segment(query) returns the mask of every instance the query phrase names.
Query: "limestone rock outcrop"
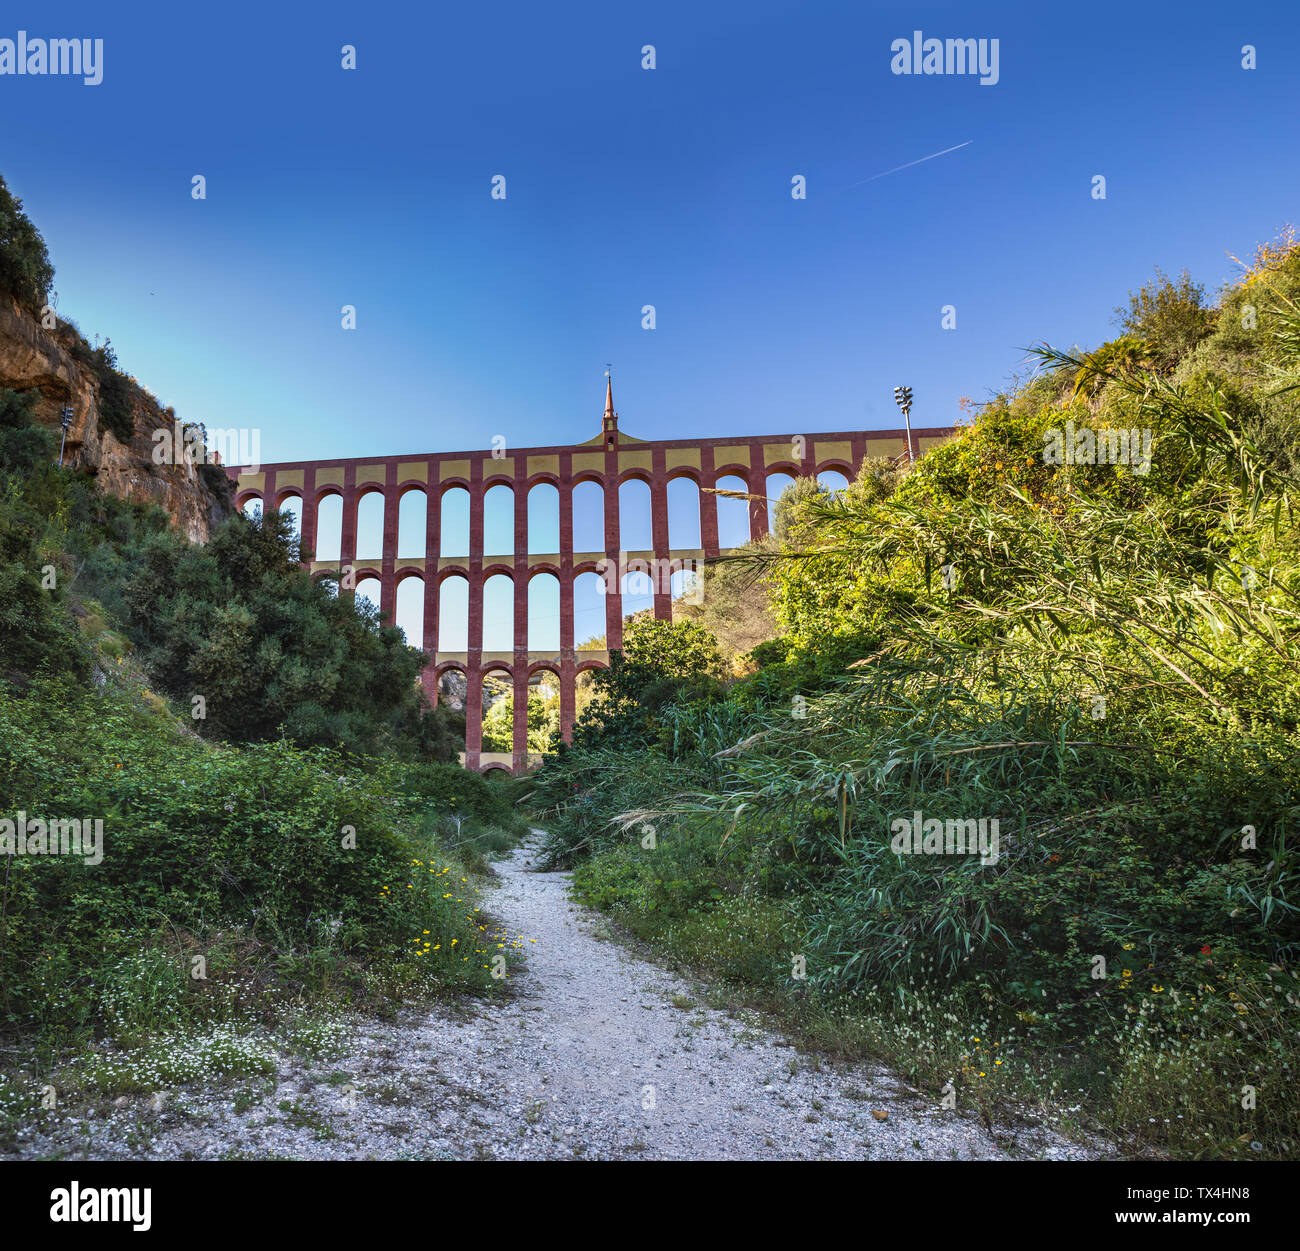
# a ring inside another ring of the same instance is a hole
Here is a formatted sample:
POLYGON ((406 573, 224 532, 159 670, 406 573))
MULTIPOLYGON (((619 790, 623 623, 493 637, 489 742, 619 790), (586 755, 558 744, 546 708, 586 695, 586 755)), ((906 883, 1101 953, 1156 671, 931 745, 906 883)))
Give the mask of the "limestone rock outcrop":
POLYGON ((177 416, 132 379, 125 390, 133 427, 132 437, 124 442, 101 421, 100 380, 93 366, 78 358, 86 353, 76 328, 61 320, 54 329, 43 329, 40 321, 8 297, 0 297, 0 388, 39 392, 34 409, 40 422, 58 431, 64 406, 74 410, 64 453, 64 464, 92 472, 99 490, 130 500, 157 504, 172 517, 174 525, 193 542, 206 542, 212 530, 233 511, 233 499, 215 468, 191 464, 154 464, 154 431, 163 428, 173 432, 177 416))

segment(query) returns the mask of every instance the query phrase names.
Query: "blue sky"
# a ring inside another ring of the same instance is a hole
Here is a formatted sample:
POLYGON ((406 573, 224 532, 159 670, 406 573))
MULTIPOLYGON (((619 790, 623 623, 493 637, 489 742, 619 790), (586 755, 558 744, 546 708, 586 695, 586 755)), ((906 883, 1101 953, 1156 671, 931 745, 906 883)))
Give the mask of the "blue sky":
POLYGON ((1172 273, 1186 266, 1212 290, 1234 272, 1228 251, 1244 257, 1298 213, 1300 173, 1294 137, 1300 10, 1294 3, 1048 6, 758 3, 737 4, 409 6, 317 4, 285 15, 266 5, 7 6, 0 36, 103 37, 104 82, 0 76, 0 169, 46 236, 56 266, 60 313, 112 340, 122 365, 189 420, 262 429, 263 461, 485 447, 500 433, 511 447, 585 440, 598 430, 605 362, 612 362, 623 429, 646 438, 893 427, 892 385, 911 383, 920 424, 952 423, 961 396, 983 399, 1020 367, 1028 343, 1094 344, 1113 334, 1111 310, 1158 265, 1172 273), (998 38, 1000 80, 891 74, 891 41, 918 29, 928 36, 998 38), (862 180, 960 143, 960 150, 871 181, 862 180), (340 69, 341 45, 357 46, 357 70, 340 69), (357 330, 340 329, 342 305, 357 307, 357 330), (1255 44, 1259 68, 1242 70, 1240 49, 1255 44), (807 200, 790 198, 792 175, 807 177, 807 200), (191 199, 193 174, 207 177, 208 199, 191 199), (941 307, 955 305, 957 329, 941 330, 941 307), (642 45, 655 45, 657 68, 641 69, 642 45), (495 174, 507 177, 505 201, 489 196, 495 174), (1089 194, 1096 173, 1108 179, 1104 202, 1089 194), (656 329, 641 329, 644 304, 656 306, 656 329))

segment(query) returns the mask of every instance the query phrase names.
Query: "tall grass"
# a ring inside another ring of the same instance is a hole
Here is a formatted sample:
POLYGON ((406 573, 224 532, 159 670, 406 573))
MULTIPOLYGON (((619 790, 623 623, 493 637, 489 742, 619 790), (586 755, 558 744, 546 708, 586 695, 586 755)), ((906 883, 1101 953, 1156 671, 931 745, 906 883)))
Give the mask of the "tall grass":
MULTIPOLYGON (((669 733, 658 750, 635 757, 611 741, 567 756, 544 769, 536 794, 552 813, 549 852, 557 862, 583 861, 576 880, 588 898, 695 964, 762 990, 830 1035, 888 1048, 931 1020, 924 1079, 937 1086, 945 1074, 974 1099, 990 1089, 991 1062, 970 1040, 996 1035, 1007 1047, 996 1067, 1004 1095, 1081 1107, 1137 1144, 1188 1155, 1291 1155, 1300 1141, 1296 1108, 1286 1095, 1298 1059, 1289 1006, 1300 928, 1293 848, 1300 752, 1300 587, 1295 477, 1253 438, 1241 395, 1211 377, 1186 385, 1139 367, 1109 374, 1097 361, 1041 348, 1048 403, 990 412, 943 454, 933 453, 887 498, 867 491, 806 500, 796 527, 800 548, 755 559, 784 592, 787 623, 805 651, 843 628, 846 615, 884 641, 834 679, 781 704, 736 694, 721 704, 681 704, 660 714, 669 733), (1109 465, 1042 466, 1043 433, 1067 420, 1097 424, 1099 411, 1152 432, 1150 473, 1109 465), (998 821, 998 857, 897 854, 890 831, 918 811, 925 818, 998 821), (1069 397, 1070 383, 1093 376, 1098 408, 1069 397)), ((1283 379, 1294 375, 1300 344, 1294 312, 1279 305, 1273 323, 1283 379)))

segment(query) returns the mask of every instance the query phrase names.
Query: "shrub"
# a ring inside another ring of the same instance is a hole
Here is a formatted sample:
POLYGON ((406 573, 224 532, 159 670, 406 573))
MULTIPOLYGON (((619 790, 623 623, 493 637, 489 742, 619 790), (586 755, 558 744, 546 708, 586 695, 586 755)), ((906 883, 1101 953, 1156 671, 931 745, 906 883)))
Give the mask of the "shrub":
POLYGON ((550 823, 547 856, 575 868, 577 890, 640 935, 773 1003, 828 1046, 879 1049, 936 1092, 949 1080, 986 1115, 1008 1098, 1069 1105, 1139 1143, 1181 1155, 1293 1155, 1300 1132, 1293 1102, 1278 1097, 1300 1060, 1282 1005, 1295 995, 1300 903, 1294 896, 1295 766, 1300 753, 1300 536, 1294 516, 1298 487, 1271 398, 1300 394, 1300 262, 1287 250, 1248 280, 1268 328, 1246 341, 1206 311, 1190 280, 1160 281, 1131 302, 1128 337, 1083 358, 1042 348, 1036 381, 988 403, 960 433, 884 489, 793 493, 782 513, 784 549, 772 569, 783 640, 754 649, 759 670, 709 700, 681 688, 649 710, 646 681, 628 691, 627 719, 593 720, 571 749, 546 760, 534 796, 550 823), (1045 440, 1069 421, 1077 428, 1136 427, 1152 431, 1149 472, 1109 463, 1051 463, 1045 440), (940 854, 948 821, 999 824, 997 855, 940 854), (916 816, 938 822, 940 845, 914 855, 892 841, 916 816), (1240 1107, 1242 1084, 1275 1092, 1267 1110, 1240 1107), (797 981, 784 962, 794 952, 807 963, 797 981))
POLYGON ((1173 281, 1157 267, 1154 278, 1136 292, 1131 292, 1126 305, 1119 306, 1115 311, 1116 321, 1127 334, 1145 342, 1160 367, 1170 369, 1212 331, 1215 319, 1213 310, 1206 306, 1204 286, 1194 282, 1185 269, 1173 281))
MULTIPOLYGON (((490 992, 499 987, 488 971, 477 884, 468 880, 467 859, 441 846, 426 821, 427 797, 395 789, 396 777, 384 768, 350 767, 335 751, 297 748, 285 742, 232 749, 182 735, 111 686, 96 694, 65 678, 34 681, 22 697, 0 683, 0 812, 44 819, 63 816, 103 821, 103 863, 89 866, 79 857, 18 855, 7 859, 0 912, 0 1007, 12 1028, 64 1032, 94 1025, 132 1043, 191 1022, 247 1022, 260 1016, 255 995, 239 981, 244 972, 315 995, 357 982, 344 968, 350 962, 388 965, 391 983, 423 993, 490 992), (195 954, 210 962, 207 982, 188 977, 195 954)), ((503 837, 484 826, 484 840, 496 847, 503 837)), ((461 770, 473 791, 486 784, 461 770)))
POLYGON ((117 368, 117 359, 109 341, 90 351, 89 363, 99 383, 98 408, 100 425, 109 431, 122 443, 129 443, 134 436, 134 423, 135 387, 131 380, 117 368))

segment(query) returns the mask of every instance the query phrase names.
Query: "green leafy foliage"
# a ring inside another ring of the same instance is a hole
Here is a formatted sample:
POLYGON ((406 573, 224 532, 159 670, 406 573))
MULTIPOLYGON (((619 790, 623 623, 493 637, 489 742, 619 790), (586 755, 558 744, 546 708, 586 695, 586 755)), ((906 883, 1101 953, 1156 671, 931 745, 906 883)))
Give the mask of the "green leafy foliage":
MULTIPOLYGON (((527 702, 527 751, 540 753, 546 751, 559 728, 558 697, 549 700, 538 688, 530 687, 527 702)), ((513 691, 507 691, 494 701, 483 718, 482 750, 508 752, 513 750, 513 733, 515 712, 513 691)))
POLYGON ((759 541, 742 545, 736 556, 703 565, 692 574, 697 581, 689 593, 679 597, 673 604, 673 619, 692 622, 713 636, 717 643, 725 668, 733 674, 743 673, 751 666, 748 657, 753 648, 773 639, 780 632, 772 608, 772 587, 752 558, 775 550, 775 542, 770 536, 759 541))
POLYGON ((78 338, 76 355, 81 356, 94 372, 99 383, 98 408, 100 424, 112 433, 121 443, 128 443, 134 436, 133 381, 119 369, 116 354, 108 340, 92 349, 78 338))
MULTIPOLYGON (((34 423, 31 396, 0 391, 0 838, 7 840, 0 862, 0 1028, 53 1053, 98 1034, 121 1048, 59 1079, 100 1089, 147 1089, 216 1072, 258 1072, 269 1062, 266 1042, 247 1033, 279 1026, 291 1005, 364 1004, 383 1012, 408 997, 497 991, 479 894, 489 857, 513 845, 525 828, 505 791, 452 764, 464 727, 449 710, 431 710, 415 682, 425 658, 364 604, 303 572, 285 520, 274 513, 259 525, 235 518, 202 549, 177 536, 164 513, 99 493, 90 477, 52 464, 52 437, 34 423), (24 818, 102 829, 102 862, 24 842, 24 818), (209 962, 208 978, 190 976, 194 958, 209 962), (206 718, 191 717, 194 695, 203 696, 206 718)), ((0 1131, 11 1125, 9 1105, 0 1109, 0 1131)))
POLYGON ((0 585, 7 591, 0 609, 0 633, 10 641, 4 655, 23 673, 47 663, 55 668, 81 666, 66 593, 73 592, 72 608, 92 599, 120 623, 156 689, 174 698, 197 732, 235 742, 269 741, 284 735, 304 745, 332 745, 354 753, 392 753, 415 760, 452 760, 463 745, 463 719, 447 707, 430 707, 416 681, 425 659, 365 601, 339 591, 332 577, 311 578, 301 567, 290 517, 273 512, 253 521, 237 515, 215 530, 207 547, 194 546, 170 527, 164 514, 99 495, 84 477, 57 469, 48 463, 53 437, 34 423, 30 398, 0 391, 0 559, 0 585))
POLYGON ((721 656, 715 638, 695 622, 662 620, 640 616, 625 623, 623 647, 611 652, 609 666, 592 673, 592 698, 574 728, 573 741, 578 746, 616 735, 628 743, 655 741, 664 730, 659 711, 679 698, 711 699, 720 693, 721 656))
POLYGON ((1039 376, 984 406, 958 436, 900 475, 869 470, 837 497, 805 485, 782 510, 779 554, 754 560, 772 582, 783 638, 753 649, 757 672, 704 699, 686 690, 654 710, 655 733, 625 743, 626 722, 591 729, 541 771, 534 795, 552 817, 549 855, 576 865, 578 890, 640 934, 730 981, 767 995, 811 1031, 875 1049, 935 1090, 951 1079, 982 1108, 1012 1098, 1078 1103, 1122 1135, 1183 1155, 1295 1154, 1300 1127, 1282 1092, 1300 1061, 1289 1007, 1300 935, 1294 846, 1300 743, 1300 547, 1287 401, 1300 370, 1300 250, 1276 251, 1208 311, 1190 280, 1160 281, 1134 300, 1124 337, 1085 356, 1039 348, 1039 376), (999 831, 993 857, 943 847, 943 834, 971 822, 999 831), (1117 429, 1138 431, 1135 457, 1096 456, 1117 429), (1276 1096, 1250 1110, 1222 1094, 1246 1081, 1276 1096), (895 836, 937 820, 939 844, 913 849, 895 836), (1067 429, 1080 457, 1052 458, 1067 429))
POLYGON ((4 179, 0 176, 0 292, 15 299, 30 312, 39 314, 53 281, 54 271, 42 236, 23 211, 22 202, 11 193, 4 179))
MULTIPOLYGON (((458 792, 440 785, 434 772, 451 766, 352 766, 335 751, 276 742, 237 749, 214 747, 140 708, 116 683, 100 694, 66 678, 37 681, 20 697, 0 685, 0 812, 45 820, 102 821, 102 862, 86 864, 84 856, 20 854, 7 857, 0 897, 0 994, 5 1019, 13 1028, 51 1030, 98 1023, 116 1033, 167 1027, 210 1015, 218 1007, 195 998, 209 992, 189 979, 191 956, 222 951, 222 934, 239 933, 248 947, 264 951, 261 979, 315 985, 324 969, 359 985, 365 966, 391 977, 403 969, 431 989, 489 991, 493 980, 483 968, 480 917, 462 854, 445 850, 438 817, 453 809, 498 814, 485 782, 466 773, 458 792), (160 949, 148 967, 130 970, 132 1005, 122 1006, 120 978, 106 970, 144 943, 160 949), (314 950, 315 972, 299 958, 314 950)), ((470 841, 479 825, 471 815, 464 837, 470 841)))
POLYGON ((1214 327, 1214 311, 1206 305, 1204 287, 1194 282, 1185 269, 1173 280, 1156 267, 1154 278, 1136 292, 1130 292, 1127 303, 1116 309, 1116 321, 1128 335, 1140 341, 1145 350, 1134 354, 1135 361, 1146 355, 1163 368, 1170 368, 1191 351, 1214 327))
POLYGON ((272 512, 252 521, 237 515, 214 533, 206 547, 196 547, 170 531, 156 533, 128 552, 103 587, 103 602, 120 611, 158 688, 188 703, 198 694, 205 702, 206 718, 197 723, 202 732, 245 743, 285 734, 303 744, 336 745, 355 752, 381 752, 403 744, 450 753, 446 734, 436 732, 447 716, 423 704, 416 685, 423 654, 407 646, 399 629, 382 624, 374 607, 336 589, 331 577, 309 578, 299 567, 290 517, 272 512))

